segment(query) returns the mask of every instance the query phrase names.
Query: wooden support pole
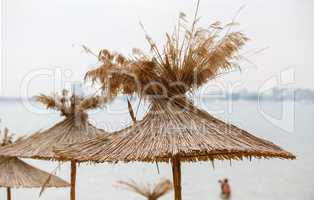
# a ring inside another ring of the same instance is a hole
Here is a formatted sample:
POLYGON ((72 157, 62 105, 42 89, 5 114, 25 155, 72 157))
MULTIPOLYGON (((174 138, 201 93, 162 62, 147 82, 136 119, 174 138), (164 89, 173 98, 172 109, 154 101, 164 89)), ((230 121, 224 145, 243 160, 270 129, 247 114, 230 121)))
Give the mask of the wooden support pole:
POLYGON ((172 169, 173 177, 174 195, 174 200, 182 200, 181 190, 181 165, 179 157, 176 157, 172 158, 172 169))
POLYGON ((76 198, 76 174, 77 168, 76 163, 75 161, 71 161, 71 185, 70 200, 75 200, 76 198))
POLYGON ((7 200, 11 200, 11 188, 9 187, 7 187, 7 200))

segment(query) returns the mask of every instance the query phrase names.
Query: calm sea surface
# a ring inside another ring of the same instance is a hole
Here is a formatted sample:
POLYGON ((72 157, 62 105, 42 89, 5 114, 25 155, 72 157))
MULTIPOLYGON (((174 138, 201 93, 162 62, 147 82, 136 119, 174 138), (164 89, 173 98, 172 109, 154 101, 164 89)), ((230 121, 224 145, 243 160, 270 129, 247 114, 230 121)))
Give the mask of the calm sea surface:
MULTIPOLYGON (((246 130, 280 145, 297 156, 297 160, 292 161, 278 160, 267 160, 237 161, 229 162, 215 161, 215 168, 208 162, 183 164, 182 168, 183 200, 219 200, 219 186, 217 182, 220 178, 228 177, 232 186, 233 200, 314 200, 314 104, 306 103, 298 103, 294 105, 290 102, 263 102, 259 107, 256 101, 237 101, 232 103, 225 101, 204 101, 207 103, 196 103, 219 118, 233 123, 246 130)), ((108 200, 113 199, 138 200, 143 198, 116 187, 116 182, 120 180, 128 180, 133 179, 140 182, 154 182, 164 178, 171 178, 171 167, 166 164, 160 164, 160 174, 156 171, 156 166, 152 164, 133 163, 116 165, 106 164, 81 164, 78 170, 77 200, 108 200)), ((5 126, 9 127, 17 136, 32 133, 37 130, 47 128, 60 120, 58 113, 44 111, 39 105, 26 106, 20 102, 0 102, 1 130, 5 126)), ((126 109, 126 103, 121 101, 115 103, 102 110, 90 114, 91 119, 98 127, 113 130, 127 126, 130 120, 126 109)), ((69 189, 47 189, 39 199, 39 189, 13 189, 13 199, 20 200, 43 199, 41 200, 69 199, 69 189)), ((59 163, 34 160, 25 160, 29 163, 50 172, 57 167, 59 163)), ((65 163, 56 174, 69 181, 69 164, 65 163)), ((0 188, 0 199, 5 199, 5 190, 0 188)), ((160 200, 173 199, 171 193, 160 200)), ((143 110, 139 110, 138 117, 143 116, 143 110)))

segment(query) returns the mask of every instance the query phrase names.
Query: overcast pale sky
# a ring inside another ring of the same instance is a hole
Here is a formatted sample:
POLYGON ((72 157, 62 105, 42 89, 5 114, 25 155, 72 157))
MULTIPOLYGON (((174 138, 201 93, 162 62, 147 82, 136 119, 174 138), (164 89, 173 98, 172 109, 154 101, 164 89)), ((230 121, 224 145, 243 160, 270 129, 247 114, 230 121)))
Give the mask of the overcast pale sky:
MULTIPOLYGON (((134 46, 148 50, 143 32, 139 25, 139 20, 143 23, 147 31, 158 44, 162 43, 166 31, 171 32, 181 10, 191 17, 197 1, 185 0, 105 0, 54 0, 1 0, 1 96, 11 96, 26 95, 25 90, 29 90, 29 95, 33 95, 39 92, 51 92, 54 87, 62 87, 72 81, 81 81, 84 73, 97 62, 95 58, 82 52, 78 45, 83 43, 96 52, 102 48, 107 48, 129 54, 134 46), (52 76, 54 72, 56 76, 57 84, 53 85, 52 76)), ((202 17, 200 23, 206 25, 218 20, 229 23, 241 6, 245 6, 237 18, 241 29, 251 39, 244 51, 267 48, 255 55, 246 55, 253 64, 242 62, 242 72, 231 73, 217 80, 224 87, 236 83, 238 88, 247 88, 251 90, 256 90, 263 86, 270 78, 279 76, 281 72, 289 68, 295 70, 295 81, 292 86, 314 89, 314 36, 314 0, 275 0, 271 1, 255 0, 201 0, 199 15, 202 17)))

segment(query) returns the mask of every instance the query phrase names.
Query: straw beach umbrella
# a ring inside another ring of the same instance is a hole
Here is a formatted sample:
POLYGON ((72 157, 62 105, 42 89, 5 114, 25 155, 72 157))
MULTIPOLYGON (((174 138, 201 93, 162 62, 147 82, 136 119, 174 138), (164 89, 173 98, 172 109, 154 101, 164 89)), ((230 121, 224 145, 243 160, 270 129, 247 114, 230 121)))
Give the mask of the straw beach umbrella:
POLYGON ((147 200, 156 200, 170 192, 173 189, 172 184, 169 180, 163 180, 153 186, 153 187, 148 184, 144 185, 139 184, 134 181, 130 181, 128 182, 124 181, 120 181, 118 182, 119 186, 126 189, 136 193, 142 196, 147 198, 147 200))
POLYGON ((218 119, 201 109, 194 106, 188 95, 193 95, 193 91, 225 72, 239 67, 237 62, 241 57, 238 52, 248 39, 244 34, 238 31, 232 31, 231 27, 236 26, 234 22, 224 25, 219 22, 215 22, 205 29, 197 26, 197 10, 190 29, 186 29, 186 15, 181 12, 178 23, 173 34, 166 34, 166 42, 161 51, 150 37, 146 36, 151 48, 152 55, 148 55, 135 48, 133 57, 127 58, 120 54, 106 50, 100 51, 99 58, 103 64, 98 68, 87 73, 87 78, 100 82, 103 86, 103 91, 110 96, 114 96, 120 93, 127 95, 136 95, 140 98, 150 102, 149 110, 142 120, 136 122, 131 126, 111 134, 109 138, 97 138, 78 144, 71 145, 66 149, 57 149, 57 154, 64 159, 74 159, 79 162, 93 161, 98 162, 129 162, 133 161, 152 162, 171 162, 172 166, 175 200, 181 200, 181 162, 189 162, 239 159, 255 157, 260 158, 271 158, 294 159, 295 156, 269 141, 257 137, 233 125, 218 119))
MULTIPOLYGON (((36 168, 24 162, 16 157, 6 157, 0 156, 0 187, 7 187, 7 200, 11 200, 11 188, 19 188, 21 187, 26 188, 30 188, 41 187, 44 185, 47 187, 69 187, 70 184, 56 176, 53 175, 36 168)), ((2 141, 1 146, 12 144, 12 137, 8 133, 7 127, 4 132, 4 136, 2 141)))
MULTIPOLYGON (((85 141, 96 136, 105 134, 106 132, 93 126, 88 120, 88 116, 87 111, 91 109, 95 109, 102 106, 106 101, 106 99, 102 97, 87 97, 85 98, 70 94, 64 90, 61 95, 56 95, 52 97, 44 95, 37 96, 37 100, 47 106, 47 108, 58 110, 64 118, 63 120, 47 130, 37 132, 32 135, 13 144, 0 149, 0 155, 4 156, 30 158, 48 160, 60 160, 58 156, 56 156, 53 150, 57 146, 61 147, 66 145, 85 141)), ((76 162, 69 159, 71 162, 71 200, 75 200, 76 171, 77 167, 76 162)))

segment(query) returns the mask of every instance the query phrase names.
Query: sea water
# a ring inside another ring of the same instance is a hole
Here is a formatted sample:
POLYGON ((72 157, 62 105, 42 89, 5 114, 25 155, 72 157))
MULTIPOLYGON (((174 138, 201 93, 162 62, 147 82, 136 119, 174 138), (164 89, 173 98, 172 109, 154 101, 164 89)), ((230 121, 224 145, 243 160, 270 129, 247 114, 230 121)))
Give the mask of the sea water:
MULTIPOLYGON (((203 104, 195 102, 200 106, 217 117, 233 123, 257 136, 270 140, 296 155, 298 159, 291 161, 274 159, 266 160, 261 160, 225 161, 215 161, 214 168, 210 162, 194 163, 186 163, 182 165, 182 194, 184 200, 218 200, 220 189, 218 180, 227 177, 231 184, 233 200, 314 200, 314 194, 314 109, 314 104, 310 103, 240 101, 231 102, 227 101, 207 101, 203 104)), ((140 183, 153 183, 164 178, 172 178, 170 164, 159 164, 160 174, 155 164, 131 163, 127 164, 81 164, 78 169, 77 180, 77 200, 114 200, 118 199, 133 200, 146 199, 125 190, 117 186, 116 182, 122 180, 134 180, 140 183)), ((33 103, 29 104, 18 101, 1 101, 0 106, 1 129, 7 127, 18 136, 31 134, 38 130, 47 128, 60 120, 59 113, 42 109, 39 105, 33 103)), ((98 127, 108 130, 115 130, 127 126, 130 122, 130 118, 126 110, 126 102, 122 100, 90 114, 91 121, 98 127)), ((69 189, 48 189, 39 197, 40 189, 12 189, 13 200, 32 200, 40 199, 44 200, 69 199, 69 189)), ((26 159, 27 162, 49 172, 54 171, 60 163, 53 162, 26 159)), ((69 164, 64 162, 57 171, 57 175, 69 181, 69 164)), ((138 119, 144 115, 145 106, 138 110, 138 119)), ((173 199, 173 192, 159 199, 164 200, 173 199)), ((5 189, 0 189, 0 199, 6 199, 5 189)))

